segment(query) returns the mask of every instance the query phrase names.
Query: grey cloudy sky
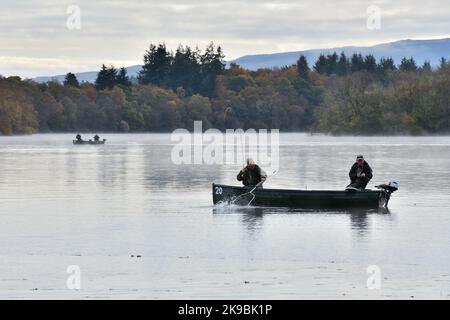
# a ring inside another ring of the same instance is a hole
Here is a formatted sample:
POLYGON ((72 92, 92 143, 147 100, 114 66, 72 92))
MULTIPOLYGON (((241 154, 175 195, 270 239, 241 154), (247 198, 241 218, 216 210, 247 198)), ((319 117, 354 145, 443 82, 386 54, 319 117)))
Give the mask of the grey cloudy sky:
POLYGON ((164 42, 172 49, 180 43, 202 48, 211 41, 223 46, 228 60, 247 54, 278 52, 351 45, 368 45, 409 38, 417 39, 450 37, 450 0, 377 0, 373 1, 359 0, 248 0, 244 1, 226 0, 147 0, 0 0, 0 74, 26 77, 95 70, 103 63, 125 66, 141 63, 143 54, 150 43, 164 42), (367 8, 371 5, 377 5, 381 10, 381 30, 371 30, 367 28, 367 8), (81 10, 81 30, 71 30, 66 27, 68 16, 67 9, 70 5, 77 5, 81 10))

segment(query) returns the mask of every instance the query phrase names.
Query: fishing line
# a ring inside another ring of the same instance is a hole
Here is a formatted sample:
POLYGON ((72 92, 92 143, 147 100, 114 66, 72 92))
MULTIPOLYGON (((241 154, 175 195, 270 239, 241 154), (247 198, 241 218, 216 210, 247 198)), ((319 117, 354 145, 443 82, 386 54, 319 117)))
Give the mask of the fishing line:
POLYGON ((246 162, 245 147, 245 135, 243 138, 243 130, 240 130, 239 132, 239 136, 241 148, 242 154, 242 158, 244 166, 244 167, 246 166, 246 162))
MULTIPOLYGON (((261 181, 252 189, 250 191, 237 196, 233 196, 229 203, 231 204, 235 204, 236 201, 240 198, 244 196, 249 194, 252 195, 252 199, 248 202, 246 206, 248 206, 252 203, 256 196, 253 192, 266 181, 267 181, 268 177, 267 177, 265 181, 261 181)), ((273 176, 278 172, 276 170, 270 175, 273 176)))

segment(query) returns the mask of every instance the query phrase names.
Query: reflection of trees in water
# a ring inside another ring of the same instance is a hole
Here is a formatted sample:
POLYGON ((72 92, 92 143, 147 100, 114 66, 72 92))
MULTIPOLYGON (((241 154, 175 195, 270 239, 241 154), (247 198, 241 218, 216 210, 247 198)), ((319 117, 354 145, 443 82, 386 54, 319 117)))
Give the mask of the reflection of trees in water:
POLYGON ((101 160, 98 166, 98 177, 101 183, 104 188, 108 188, 118 186, 124 191, 126 189, 127 181, 127 165, 129 160, 128 155, 128 148, 115 151, 110 153, 100 153, 101 160))
POLYGON ((170 163, 159 167, 152 165, 146 164, 144 171, 144 178, 146 181, 146 188, 151 189, 155 189, 156 186, 159 189, 183 189, 187 190, 200 187, 202 188, 209 187, 213 181, 220 179, 220 171, 217 167, 209 166, 204 166, 204 170, 198 170, 199 166, 189 165, 174 165, 170 163))
POLYGON ((119 191, 123 192, 131 188, 135 188, 142 182, 145 165, 145 153, 143 147, 138 145, 124 145, 120 146, 94 147, 93 146, 79 147, 66 158, 66 163, 69 180, 72 184, 76 185, 78 181, 91 180, 95 178, 100 185, 108 192, 119 191))
POLYGON ((75 186, 80 183, 84 183, 95 178, 105 189, 110 188, 118 184, 125 184, 123 180, 125 178, 127 170, 125 169, 127 150, 113 150, 109 149, 106 151, 103 147, 91 146, 77 146, 70 152, 64 158, 67 176, 67 180, 71 186, 75 186))
POLYGON ((124 191, 131 185, 140 184, 143 188, 153 190, 174 190, 200 188, 209 188, 212 182, 225 180, 224 176, 236 176, 235 170, 223 165, 189 165, 183 164, 177 165, 172 162, 171 155, 172 145, 123 145, 119 146, 108 146, 104 148, 80 147, 67 157, 66 166, 70 181, 76 184, 77 180, 92 180, 94 170, 96 178, 103 188, 116 188, 124 191))
POLYGON ((342 146, 321 145, 320 144, 311 146, 305 145, 285 145, 281 147, 280 157, 280 164, 289 164, 283 168, 283 175, 285 180, 281 181, 281 176, 277 177, 276 183, 281 182, 286 188, 313 189, 321 190, 334 189, 344 189, 348 182, 348 171, 353 163, 353 154, 349 157, 340 155, 343 153, 342 146))
POLYGON ((144 169, 143 176, 146 182, 145 184, 146 188, 155 190, 155 188, 162 189, 185 189, 202 188, 209 187, 213 181, 220 181, 223 174, 223 170, 224 166, 220 165, 192 164, 173 164, 171 157, 171 153, 173 146, 168 145, 151 147, 153 148, 145 153, 144 169))

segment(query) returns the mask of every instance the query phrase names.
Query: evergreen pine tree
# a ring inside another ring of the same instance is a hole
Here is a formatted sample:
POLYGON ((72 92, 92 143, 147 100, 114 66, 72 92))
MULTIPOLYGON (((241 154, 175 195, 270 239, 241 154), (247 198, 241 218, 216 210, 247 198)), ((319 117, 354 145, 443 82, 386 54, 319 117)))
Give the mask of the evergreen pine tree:
POLYGON ((396 70, 395 62, 394 61, 391 57, 387 58, 382 57, 378 65, 378 69, 383 73, 385 73, 389 71, 396 70))
POLYGON ((297 73, 299 77, 305 80, 309 80, 309 74, 310 70, 306 57, 303 55, 301 55, 297 62, 297 73))
POLYGON ((372 73, 376 71, 377 69, 377 62, 374 56, 372 55, 367 55, 364 59, 364 69, 372 73))
POLYGON ((120 85, 125 87, 129 87, 131 86, 131 82, 129 77, 128 77, 126 68, 122 67, 117 74, 115 83, 116 85, 120 85))
POLYGON ((343 51, 340 55, 338 62, 337 61, 336 74, 337 74, 341 76, 348 74, 350 67, 350 66, 349 62, 344 52, 343 51))
POLYGON ((101 69, 97 75, 97 78, 95 82, 95 87, 99 90, 103 90, 107 88, 107 78, 108 76, 107 67, 103 64, 101 69))
POLYGON ((351 58, 351 67, 350 65, 351 72, 357 72, 364 69, 364 60, 361 54, 354 53, 351 58))
POLYGON ((174 89, 181 87, 189 94, 197 93, 199 87, 200 71, 201 67, 200 66, 198 50, 193 52, 190 47, 186 46, 186 48, 180 45, 175 53, 171 67, 170 73, 170 77, 169 86, 174 89))
POLYGON ((95 83, 95 87, 99 90, 109 89, 113 88, 116 83, 117 71, 113 66, 112 66, 108 68, 103 64, 101 69, 98 74, 95 83))
POLYGON ((75 74, 69 72, 69 73, 66 74, 64 82, 64 85, 67 86, 79 87, 79 82, 75 74))
POLYGON ((200 93, 208 97, 212 97, 214 94, 216 83, 216 76, 223 74, 225 70, 224 55, 221 47, 219 45, 216 50, 213 42, 206 48, 205 53, 201 55, 200 59, 201 63, 201 82, 200 93))
POLYGON ((417 71, 418 69, 417 65, 415 61, 412 57, 409 59, 408 60, 405 56, 402 60, 400 65, 399 68, 402 71, 417 71))
POLYGON ((335 52, 332 54, 327 55, 327 74, 337 74, 338 54, 335 52))
POLYGON ((447 58, 442 57, 440 60, 439 70, 444 69, 448 64, 448 63, 446 59, 447 58))
POLYGON ((432 72, 432 67, 430 62, 429 61, 425 61, 420 69, 422 70, 420 71, 427 72, 432 72))
POLYGON ((107 88, 112 88, 116 85, 117 75, 117 70, 113 67, 115 66, 110 66, 107 70, 107 88))
POLYGON ((144 64, 139 74, 139 83, 144 84, 153 84, 158 86, 165 87, 168 85, 169 81, 170 70, 173 57, 172 57, 171 53, 168 52, 165 44, 159 44, 157 48, 155 45, 151 44, 144 57, 144 64))
POLYGON ((325 55, 321 54, 317 60, 314 66, 314 70, 315 69, 317 73, 322 74, 326 74, 328 69, 328 61, 325 55))

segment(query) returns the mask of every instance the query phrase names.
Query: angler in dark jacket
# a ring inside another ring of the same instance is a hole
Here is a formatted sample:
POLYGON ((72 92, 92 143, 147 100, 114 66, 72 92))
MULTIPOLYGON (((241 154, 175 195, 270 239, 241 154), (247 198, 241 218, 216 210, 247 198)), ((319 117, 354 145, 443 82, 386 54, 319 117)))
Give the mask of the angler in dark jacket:
POLYGON ((267 175, 259 166, 255 164, 253 160, 249 158, 248 160, 247 158, 247 166, 243 169, 241 170, 237 176, 237 180, 242 182, 244 186, 255 186, 262 182, 261 185, 266 180, 267 176, 267 175))
POLYGON ((351 168, 349 174, 350 179, 352 183, 347 187, 356 188, 362 190, 364 190, 369 182, 373 176, 372 170, 370 166, 364 158, 363 155, 358 155, 356 161, 351 168))

